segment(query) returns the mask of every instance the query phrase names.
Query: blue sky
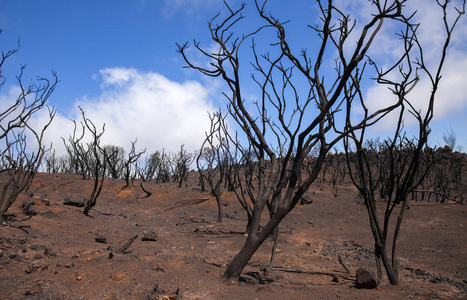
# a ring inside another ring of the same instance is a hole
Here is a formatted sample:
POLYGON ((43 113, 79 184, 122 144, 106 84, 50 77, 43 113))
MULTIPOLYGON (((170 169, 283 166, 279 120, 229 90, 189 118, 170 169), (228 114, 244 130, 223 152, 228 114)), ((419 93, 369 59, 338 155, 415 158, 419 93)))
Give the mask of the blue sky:
MULTIPOLYGON (((137 0, 133 1, 109 0, 74 0, 66 1, 0 0, 0 28, 4 29, 0 37, 0 49, 6 51, 15 48, 19 38, 21 46, 20 51, 9 59, 2 70, 8 81, 0 91, 0 101, 7 101, 15 96, 15 78, 22 64, 28 65, 24 78, 32 78, 36 75, 50 77, 50 70, 56 70, 60 83, 48 102, 57 109, 57 116, 47 135, 47 140, 53 142, 58 153, 63 153, 61 137, 67 137, 73 128, 69 118, 79 119, 78 104, 97 125, 107 123, 103 142, 116 144, 128 148, 134 139, 138 138, 137 148, 147 147, 149 152, 161 149, 176 150, 183 143, 190 151, 198 148, 210 123, 206 112, 225 106, 226 101, 219 96, 223 86, 220 81, 202 77, 195 72, 182 68, 184 64, 175 44, 197 39, 207 48, 211 47, 206 23, 224 6, 221 0, 137 0)), ((463 17, 453 39, 453 44, 444 74, 444 87, 438 96, 430 145, 443 145, 442 134, 452 130, 456 136, 458 145, 467 151, 467 133, 466 129, 467 97, 466 79, 467 59, 467 22, 463 17)), ((293 42, 299 44, 304 34, 310 33, 304 25, 316 23, 315 2, 306 0, 288 1, 270 0, 269 9, 282 20, 292 20, 289 35, 293 42)), ((414 9, 422 10, 420 20, 427 29, 420 35, 435 46, 437 26, 432 17, 438 9, 434 0, 411 0, 414 9)), ((357 15, 364 16, 365 10, 357 5, 363 2, 338 0, 344 7, 357 15)), ((375 128, 371 133, 376 136, 385 134, 384 128, 375 128)), ((368 95, 382 95, 381 90, 375 88, 368 90, 368 95)), ((235 8, 241 1, 229 1, 235 8)), ((248 12, 253 9, 253 2, 251 1, 248 12)), ((44 119, 37 118, 38 125, 44 119)), ((198 59, 193 51, 193 58, 198 59)))

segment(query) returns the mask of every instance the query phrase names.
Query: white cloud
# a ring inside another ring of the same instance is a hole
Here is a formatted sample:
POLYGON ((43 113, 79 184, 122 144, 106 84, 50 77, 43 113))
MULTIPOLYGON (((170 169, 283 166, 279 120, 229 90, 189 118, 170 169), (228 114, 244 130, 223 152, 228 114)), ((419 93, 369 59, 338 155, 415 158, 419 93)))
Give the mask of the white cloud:
MULTIPOLYGON (((99 71, 103 81, 101 85, 102 94, 94 99, 83 98, 75 103, 75 110, 70 117, 78 122, 82 119, 79 111, 78 105, 85 111, 86 117, 92 121, 100 131, 105 122, 105 132, 102 138, 102 144, 112 144, 121 146, 128 150, 131 145, 131 141, 138 140, 136 145, 137 149, 147 148, 148 152, 158 150, 177 151, 183 143, 188 151, 193 151, 199 148, 205 136, 205 131, 209 129, 209 122, 208 113, 215 110, 209 101, 210 90, 199 83, 194 81, 187 81, 179 83, 170 80, 160 74, 153 72, 142 72, 135 69, 117 68, 110 68, 99 71)), ((67 138, 73 131, 73 123, 62 114, 57 113, 54 121, 46 133, 46 142, 53 142, 58 154, 64 154, 63 144, 61 137, 67 138)), ((45 117, 44 112, 36 117, 37 124, 44 123, 45 117)))
MULTIPOLYGON (((0 94, 0 112, 4 112, 12 106, 18 98, 18 97, 21 93, 21 90, 19 86, 10 86, 4 94, 2 89, 1 92, 2 90, 2 94, 0 94)), ((2 118, 6 117, 7 116, 2 116, 2 118)), ((4 88, 3 85, 2 88, 4 88)))
MULTIPOLYGON (((467 55, 460 53, 452 53, 447 59, 441 74, 442 76, 439 88, 436 94, 435 102, 434 117, 436 119, 443 119, 454 113, 464 110, 467 106, 467 86, 465 83, 465 71, 467 68, 467 55)), ((418 85, 416 89, 408 96, 409 100, 418 108, 425 111, 432 88, 430 82, 426 76, 418 85)))
MULTIPOLYGON (((435 103, 434 120, 446 119, 449 115, 467 110, 467 88, 464 71, 467 67, 467 58, 465 33, 467 32, 467 21, 462 17, 453 34, 444 66, 441 73, 442 77, 440 85, 436 95, 435 103)), ((407 2, 408 11, 418 10, 413 21, 421 24, 417 34, 424 51, 425 62, 433 76, 436 76, 437 66, 439 62, 446 35, 442 18, 442 11, 436 2, 414 1, 407 2)), ((370 112, 395 102, 395 96, 384 86, 374 83, 365 93, 370 112)), ((432 87, 427 75, 420 71, 421 80, 407 97, 417 110, 426 111, 432 87)), ((383 67, 391 59, 395 58, 400 50, 393 33, 385 30, 376 42, 379 47, 374 47, 371 54, 377 56, 377 50, 388 58, 380 57, 383 67)), ((373 130, 383 132, 394 127, 398 114, 391 114, 384 120, 378 123, 373 130)), ((415 120, 408 114, 404 123, 406 127, 414 124, 415 120)), ((450 10, 451 17, 456 14, 455 10, 450 10)))
MULTIPOLYGON (((451 54, 446 61, 442 73, 442 77, 439 88, 436 94, 435 99, 434 120, 442 119, 454 113, 464 110, 467 106, 467 85, 465 85, 465 79, 464 70, 467 69, 467 55, 461 53, 451 54)), ((374 112, 378 109, 391 105, 397 101, 396 97, 388 90, 386 86, 375 84, 368 89, 365 96, 369 109, 374 112)), ((417 111, 425 112, 427 108, 432 88, 429 78, 422 73, 422 78, 407 97, 407 98, 417 111)), ((394 124, 396 116, 394 114, 392 119, 391 116, 383 120, 376 126, 386 130, 390 124, 394 124)), ((415 120, 409 117, 404 124, 407 126, 414 124, 415 120)))

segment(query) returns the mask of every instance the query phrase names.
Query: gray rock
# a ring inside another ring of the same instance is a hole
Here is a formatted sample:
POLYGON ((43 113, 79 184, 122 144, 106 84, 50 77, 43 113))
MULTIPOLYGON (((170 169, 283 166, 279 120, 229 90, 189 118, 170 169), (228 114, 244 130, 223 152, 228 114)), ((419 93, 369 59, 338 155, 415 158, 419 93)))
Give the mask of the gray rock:
POLYGON ((303 195, 300 199, 300 205, 307 205, 312 203, 313 201, 310 197, 304 196, 303 195))
POLYGON ((64 200, 63 204, 66 205, 74 206, 79 207, 84 207, 85 205, 85 198, 77 196, 68 196, 64 198, 64 200))

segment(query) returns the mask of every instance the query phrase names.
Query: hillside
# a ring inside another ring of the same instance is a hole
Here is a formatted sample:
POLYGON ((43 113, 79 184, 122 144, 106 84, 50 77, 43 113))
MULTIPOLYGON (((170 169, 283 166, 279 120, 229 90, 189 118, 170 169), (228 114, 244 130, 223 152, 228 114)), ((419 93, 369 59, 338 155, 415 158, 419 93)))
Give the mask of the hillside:
POLYGON ((153 194, 146 199, 137 182, 129 189, 123 189, 124 180, 106 180, 102 193, 89 217, 84 216, 81 208, 62 204, 66 197, 87 197, 91 191, 93 182, 84 180, 78 175, 41 173, 37 175, 27 195, 22 195, 10 210, 10 226, 0 226, 0 287, 3 299, 267 299, 405 299, 410 298, 465 299, 467 295, 467 205, 411 201, 406 214, 399 242, 399 251, 401 286, 390 286, 385 278, 381 286, 374 290, 362 290, 354 288, 355 272, 360 267, 376 270, 372 250, 373 244, 365 207, 352 186, 342 185, 336 198, 326 185, 315 184, 306 195, 314 201, 310 204, 299 205, 284 221, 280 229, 278 252, 273 271, 265 276, 260 270, 268 265, 272 241, 267 241, 253 257, 238 283, 229 283, 220 278, 226 266, 243 245, 245 238, 246 215, 232 194, 225 192, 225 215, 222 224, 215 224, 217 210, 214 198, 196 191, 196 173, 191 173, 187 187, 178 188, 175 183, 158 184, 153 182, 144 185, 153 194), (211 200, 194 205, 168 208, 180 200, 208 198, 211 200), (21 203, 33 200, 38 215, 26 216, 21 209, 21 203), (352 273, 347 273, 338 260, 339 254, 352 273), (138 235, 126 250, 119 251, 130 239, 138 235))

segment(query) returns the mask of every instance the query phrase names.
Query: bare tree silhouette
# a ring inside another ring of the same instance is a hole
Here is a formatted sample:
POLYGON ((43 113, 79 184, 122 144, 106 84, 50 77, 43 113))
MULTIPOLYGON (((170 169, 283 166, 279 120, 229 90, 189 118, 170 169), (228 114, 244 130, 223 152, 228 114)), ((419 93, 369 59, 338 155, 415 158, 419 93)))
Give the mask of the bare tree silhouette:
MULTIPOLYGON (((223 78, 228 90, 224 94, 229 102, 228 108, 231 116, 237 123, 245 135, 255 159, 255 176, 258 185, 251 196, 253 204, 248 236, 243 247, 233 259, 223 276, 230 280, 237 280, 251 257, 268 236, 277 234, 278 226, 285 216, 292 210, 319 175, 328 152, 345 137, 357 130, 364 130, 404 104, 403 98, 351 123, 341 121, 350 118, 353 108, 364 106, 360 82, 367 78, 366 65, 374 62, 369 55, 369 49, 378 45, 373 42, 384 27, 394 25, 411 33, 414 26, 410 21, 412 14, 405 11, 404 1, 372 1, 373 11, 367 23, 357 29, 355 21, 345 14, 331 1, 317 1, 320 15, 319 24, 308 27, 315 33, 314 46, 310 54, 306 48, 297 51, 297 42, 287 35, 287 21, 283 22, 266 11, 267 1, 256 0, 255 27, 249 32, 242 32, 239 23, 246 22, 245 3, 235 10, 225 2, 226 15, 218 14, 209 22, 210 37, 215 44, 214 50, 207 50, 195 41, 193 46, 209 60, 209 67, 195 64, 187 54, 188 43, 178 44, 178 49, 189 67, 207 76, 223 78), (258 97, 253 106, 245 99, 244 93, 251 93, 251 87, 246 83, 248 74, 252 74, 250 83, 257 84, 258 97), (303 163, 315 146, 318 150, 308 170, 304 175, 303 163), (262 217, 265 206, 270 210, 269 220, 260 227, 262 217), (330 57, 334 58, 334 76, 327 70, 330 57), (251 40, 251 50, 249 57, 243 46, 251 40)), ((388 72, 395 72, 412 49, 405 48, 403 39, 403 52, 388 72)), ((310 41, 314 36, 301 37, 310 41)))
MULTIPOLYGON (((52 72, 53 80, 42 77, 38 77, 36 82, 31 81, 30 85, 24 85, 23 78, 25 67, 23 65, 17 78, 17 82, 21 91, 15 101, 0 112, 0 173, 6 174, 6 177, 1 185, 0 204, 0 216, 5 217, 6 212, 16 200, 20 193, 28 189, 34 178, 40 166, 45 153, 49 151, 51 147, 46 148, 43 141, 43 135, 55 116, 55 110, 45 104, 59 82, 56 73, 52 72), (42 128, 33 128, 30 121, 33 115, 45 107, 48 109, 48 121, 44 124, 42 128)), ((19 51, 19 42, 17 48, 6 52, 1 51, 0 66, 0 89, 4 86, 6 79, 2 74, 2 69, 6 60, 19 51)), ((0 28, 0 35, 2 31, 0 28)))

